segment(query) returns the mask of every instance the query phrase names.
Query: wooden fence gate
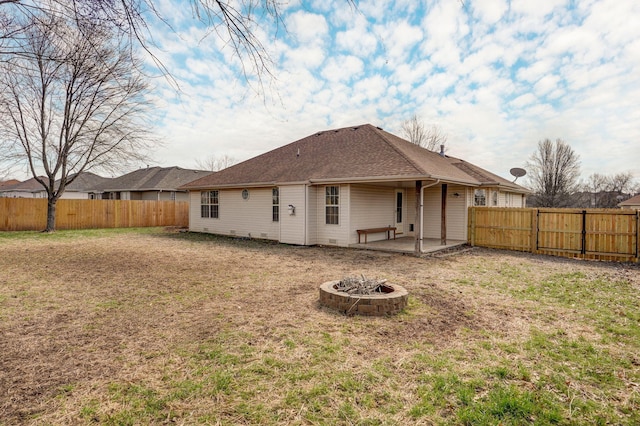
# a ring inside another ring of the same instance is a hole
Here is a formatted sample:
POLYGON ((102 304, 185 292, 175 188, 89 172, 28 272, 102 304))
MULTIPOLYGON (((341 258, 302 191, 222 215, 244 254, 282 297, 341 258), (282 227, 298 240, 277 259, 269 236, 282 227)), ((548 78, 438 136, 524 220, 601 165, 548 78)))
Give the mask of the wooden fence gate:
POLYGON ((638 243, 640 239, 640 211, 604 209, 551 209, 471 207, 469 214, 469 243, 472 245, 530 252, 541 254, 588 259, 638 262, 640 256, 638 243))

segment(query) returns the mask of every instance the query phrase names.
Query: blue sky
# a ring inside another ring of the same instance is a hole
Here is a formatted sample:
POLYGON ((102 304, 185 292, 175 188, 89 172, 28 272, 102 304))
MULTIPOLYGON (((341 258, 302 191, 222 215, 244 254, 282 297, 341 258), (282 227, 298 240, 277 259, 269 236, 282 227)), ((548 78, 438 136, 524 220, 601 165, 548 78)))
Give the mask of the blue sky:
POLYGON ((215 33, 204 38, 206 30, 193 19, 189 3, 165 0, 159 2, 159 10, 177 29, 174 33, 159 25, 153 29, 158 56, 179 82, 181 91, 177 93, 164 78, 155 78, 158 132, 165 144, 153 155, 158 165, 194 167, 198 158, 227 155, 241 161, 322 130, 369 122, 399 135, 401 123, 415 114, 427 125, 437 125, 448 135, 447 154, 464 159, 508 178, 510 167, 523 167, 541 139, 563 138, 581 157, 583 178, 593 173, 613 174, 629 171, 640 182, 640 2, 629 0, 469 0, 399 1, 375 0, 359 1, 357 11, 345 0, 291 1, 283 4, 283 27, 274 39, 274 27, 266 19, 255 29, 275 61, 272 71, 276 79, 264 81, 264 92, 258 95, 241 76, 238 60, 215 33))

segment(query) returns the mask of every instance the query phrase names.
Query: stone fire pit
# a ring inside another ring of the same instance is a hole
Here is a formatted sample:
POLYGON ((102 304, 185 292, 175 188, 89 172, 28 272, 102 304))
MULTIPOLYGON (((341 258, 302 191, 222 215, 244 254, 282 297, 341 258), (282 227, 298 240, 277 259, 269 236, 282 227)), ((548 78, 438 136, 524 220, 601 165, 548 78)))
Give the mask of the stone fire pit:
POLYGON ((327 281, 320 286, 320 304, 326 307, 335 309, 348 315, 383 316, 396 314, 406 307, 408 302, 408 292, 404 287, 388 283, 384 280, 379 281, 366 279, 362 276, 362 279, 354 278, 347 278, 343 280, 327 281))

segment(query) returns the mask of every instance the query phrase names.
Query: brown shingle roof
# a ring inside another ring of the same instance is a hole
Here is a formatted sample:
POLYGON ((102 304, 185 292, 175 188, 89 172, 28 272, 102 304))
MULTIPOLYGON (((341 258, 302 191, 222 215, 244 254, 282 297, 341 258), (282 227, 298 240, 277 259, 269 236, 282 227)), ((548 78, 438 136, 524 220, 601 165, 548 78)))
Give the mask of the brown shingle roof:
MULTIPOLYGON (((45 189, 34 177, 25 181, 17 183, 11 186, 3 187, 2 190, 5 191, 12 191, 31 192, 35 192, 44 191, 45 189)), ((46 181, 47 178, 44 176, 40 176, 40 178, 46 181)))
MULTIPOLYGON (((95 190, 101 184, 110 180, 110 178, 106 178, 98 175, 91 172, 81 172, 74 180, 74 181, 66 186, 66 191, 85 192, 90 192, 95 190)), ((59 185, 60 181, 58 179, 55 183, 56 187, 59 185)))
POLYGON ((227 186, 272 185, 299 182, 307 182, 318 183, 339 180, 400 180, 441 179, 445 181, 476 185, 490 184, 505 186, 520 192, 528 192, 526 189, 478 167, 452 157, 444 156, 420 147, 370 124, 355 126, 319 132, 185 185, 183 189, 200 189, 227 186))
POLYGON ((151 191, 155 190, 174 191, 183 185, 201 177, 210 175, 215 172, 208 171, 185 169, 178 167, 169 167, 165 168, 157 167, 149 167, 140 169, 110 180, 99 185, 98 188, 103 191, 151 191))
POLYGON ((3 189, 11 187, 20 183, 20 181, 15 179, 9 179, 11 180, 4 181, 0 181, 0 189, 3 189))

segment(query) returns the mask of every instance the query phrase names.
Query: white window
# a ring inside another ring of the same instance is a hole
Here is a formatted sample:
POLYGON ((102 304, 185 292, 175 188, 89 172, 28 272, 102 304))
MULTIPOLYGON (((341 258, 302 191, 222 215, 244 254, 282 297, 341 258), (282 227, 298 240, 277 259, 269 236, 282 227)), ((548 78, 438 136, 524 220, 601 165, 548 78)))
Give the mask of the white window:
POLYGON ((486 206, 486 190, 484 189, 476 189, 474 192, 474 206, 486 206))
POLYGON ((272 221, 274 222, 278 222, 279 220, 279 188, 273 188, 272 191, 272 221))
POLYGON ((332 224, 336 225, 339 224, 339 186, 327 186, 325 189, 325 216, 326 224, 332 224))
POLYGON ((219 218, 219 190, 215 190, 211 191, 201 191, 201 218, 219 218))
POLYGON ((499 192, 497 191, 493 191, 492 194, 492 206, 498 206, 498 202, 499 192))

